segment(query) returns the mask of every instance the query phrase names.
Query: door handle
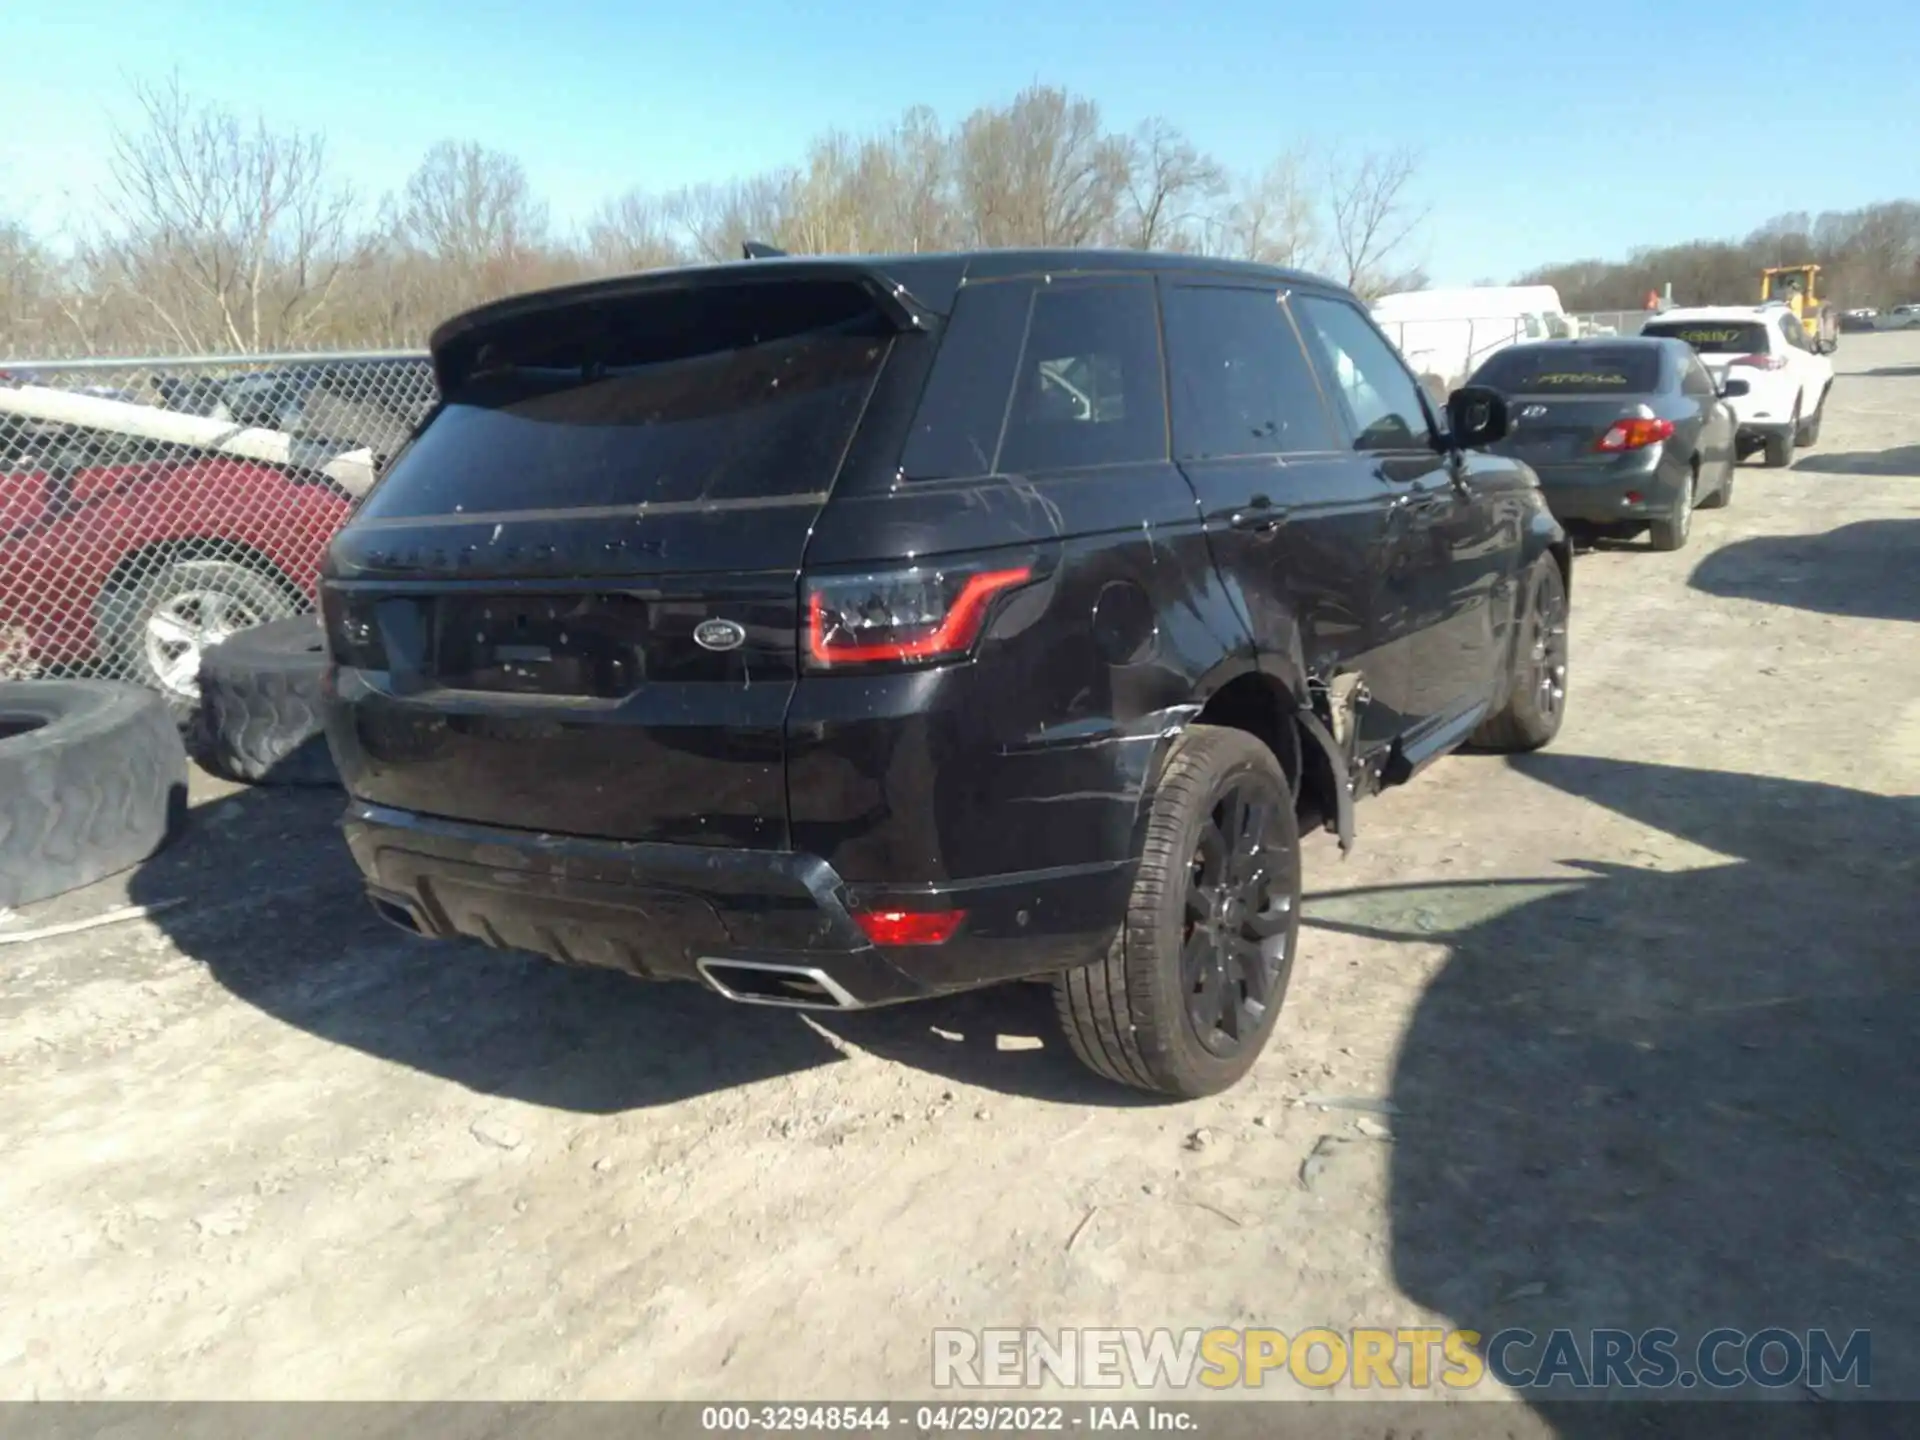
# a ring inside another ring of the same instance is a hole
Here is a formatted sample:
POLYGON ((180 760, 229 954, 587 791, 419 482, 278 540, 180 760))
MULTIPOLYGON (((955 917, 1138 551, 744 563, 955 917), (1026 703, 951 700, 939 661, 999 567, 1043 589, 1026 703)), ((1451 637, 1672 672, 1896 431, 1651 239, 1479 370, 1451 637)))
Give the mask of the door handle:
POLYGON ((1230 522, 1233 529, 1256 533, 1269 533, 1281 527, 1286 521, 1288 513, 1285 507, 1275 507, 1265 494, 1256 494, 1250 501, 1247 508, 1233 513, 1230 522))

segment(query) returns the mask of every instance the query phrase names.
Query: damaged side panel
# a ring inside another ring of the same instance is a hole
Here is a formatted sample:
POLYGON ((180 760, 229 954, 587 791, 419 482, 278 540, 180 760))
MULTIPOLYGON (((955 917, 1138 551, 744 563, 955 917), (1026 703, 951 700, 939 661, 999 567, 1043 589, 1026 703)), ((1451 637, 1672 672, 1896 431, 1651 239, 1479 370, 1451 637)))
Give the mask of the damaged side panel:
MULTIPOLYGON (((999 536, 1043 557, 1048 576, 1004 606, 972 663, 918 673, 809 675, 796 687, 787 720, 790 809, 794 847, 820 855, 848 879, 958 880, 1063 864, 1127 865, 1137 853, 1136 822, 1168 739, 1197 714, 1196 688, 1223 655, 1252 653, 1213 570, 1183 485, 1171 466, 1143 466, 1127 474, 996 477, 972 485, 907 487, 872 507, 868 527, 887 533, 890 553, 911 553, 935 515, 990 514, 999 536), (1134 517, 1128 530, 1089 534, 1095 512, 1134 517), (1071 541, 1053 538, 1077 525, 1084 533, 1071 541)), ((825 533, 817 541, 830 553, 838 538, 825 533)))

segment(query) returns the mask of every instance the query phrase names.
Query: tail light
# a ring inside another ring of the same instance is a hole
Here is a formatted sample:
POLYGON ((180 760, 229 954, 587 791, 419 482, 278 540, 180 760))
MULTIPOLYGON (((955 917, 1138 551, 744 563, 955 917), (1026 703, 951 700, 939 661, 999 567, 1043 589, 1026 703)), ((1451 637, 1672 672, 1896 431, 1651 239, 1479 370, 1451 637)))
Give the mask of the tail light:
POLYGON ((914 945, 935 945, 945 943, 957 930, 965 917, 964 910, 926 911, 885 910, 855 912, 852 918, 873 944, 885 946, 914 945))
POLYGON ((970 654, 995 605, 1008 593, 1037 579, 1033 565, 995 567, 959 565, 950 567, 918 566, 899 570, 844 576, 809 576, 806 582, 806 646, 809 663, 816 668, 881 664, 929 664, 952 661, 970 654))
POLYGON ((1784 356, 1771 354, 1748 354, 1737 356, 1728 362, 1730 366, 1741 366, 1772 371, 1784 369, 1787 363, 1784 356))
POLYGON ((1671 438, 1675 428, 1671 420, 1634 417, 1615 422, 1599 440, 1595 448, 1601 453, 1618 453, 1642 449, 1671 438))

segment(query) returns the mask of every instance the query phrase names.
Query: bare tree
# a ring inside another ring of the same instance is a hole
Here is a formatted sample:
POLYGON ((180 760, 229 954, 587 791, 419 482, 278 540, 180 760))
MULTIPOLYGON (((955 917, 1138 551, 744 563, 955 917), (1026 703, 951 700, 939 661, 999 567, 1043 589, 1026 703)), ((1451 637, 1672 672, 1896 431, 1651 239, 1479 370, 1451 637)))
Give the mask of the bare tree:
POLYGON ((1305 179, 1307 159, 1304 151, 1295 149, 1284 153, 1244 186, 1209 227, 1208 249, 1231 257, 1281 266, 1315 269, 1321 264, 1321 228, 1315 198, 1305 179))
POLYGON ((58 317, 61 280, 56 265, 44 246, 21 225, 13 222, 0 222, 0 356, 45 353, 54 342, 53 331, 58 317))
POLYGON ((954 194, 955 175, 954 144, 931 109, 916 106, 905 113, 894 129, 888 147, 890 178, 881 201, 888 213, 893 248, 912 253, 953 248, 961 242, 961 222, 954 194))
POLYGON ((443 141, 429 150, 398 196, 387 201, 385 226, 392 250, 391 286, 401 311, 429 324, 472 305, 542 284, 585 269, 576 256, 570 265, 558 266, 547 245, 548 215, 517 158, 470 142, 443 141))
POLYGON ((1415 206, 1408 190, 1418 170, 1418 157, 1410 150, 1400 149, 1388 152, 1367 152, 1354 163, 1334 155, 1327 167, 1329 219, 1334 256, 1347 286, 1366 297, 1383 292, 1395 282, 1384 272, 1390 260, 1425 218, 1425 209, 1415 206))
POLYGON ((710 262, 739 260, 745 240, 756 240, 795 250, 801 249, 789 233, 798 178, 792 170, 780 170, 721 184, 699 185, 676 193, 668 199, 686 232, 695 258, 710 262))
POLYGON ((981 107, 963 123, 955 146, 957 190, 972 242, 984 246, 1074 246, 1094 243, 1112 233, 1126 189, 1130 159, 1127 140, 1105 133, 1097 104, 1054 87, 1036 86, 1022 92, 1005 108, 981 107))
POLYGON ((1162 119, 1145 121, 1127 143, 1127 177, 1117 240, 1124 246, 1146 250, 1186 250, 1203 245, 1209 216, 1208 207, 1228 190, 1223 168, 1162 119))
POLYGON ((535 198, 523 167, 514 157, 467 142, 443 141, 432 148, 409 179, 393 210, 394 233, 410 248, 439 259, 472 266, 515 261, 538 251, 546 241, 547 207, 535 198))
POLYGON ((685 263, 689 248, 682 217, 671 200, 635 189, 604 205, 589 223, 586 238, 591 265, 602 272, 615 273, 657 269, 685 263))
POLYGON ((271 131, 262 119, 247 124, 225 109, 192 101, 175 76, 158 85, 134 84, 138 123, 113 131, 110 164, 113 186, 108 203, 115 231, 86 247, 84 258, 97 283, 109 285, 147 314, 147 331, 188 349, 227 348, 246 351, 298 342, 316 326, 342 276, 357 259, 349 240, 352 194, 327 175, 324 141, 319 135, 271 131))

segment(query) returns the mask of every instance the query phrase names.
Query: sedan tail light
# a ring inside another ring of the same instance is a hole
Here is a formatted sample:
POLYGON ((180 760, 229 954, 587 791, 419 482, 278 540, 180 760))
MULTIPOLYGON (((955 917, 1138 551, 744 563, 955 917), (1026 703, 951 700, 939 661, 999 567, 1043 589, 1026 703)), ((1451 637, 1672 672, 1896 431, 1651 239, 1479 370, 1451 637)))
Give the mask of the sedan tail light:
POLYGON ((1730 366, 1743 366, 1771 371, 1783 370, 1787 363, 1784 356, 1771 354, 1747 354, 1734 357, 1729 363, 1730 366))
POLYGON ((1671 438, 1675 428, 1671 420, 1634 417, 1615 422, 1602 436, 1595 447, 1601 453, 1618 453, 1642 449, 1671 438))
POLYGON ((815 668, 888 664, 930 664, 953 661, 970 654, 995 606, 1006 594, 1035 580, 1037 571, 1030 565, 994 567, 961 564, 917 566, 898 570, 845 576, 809 576, 806 581, 806 660, 815 668))

